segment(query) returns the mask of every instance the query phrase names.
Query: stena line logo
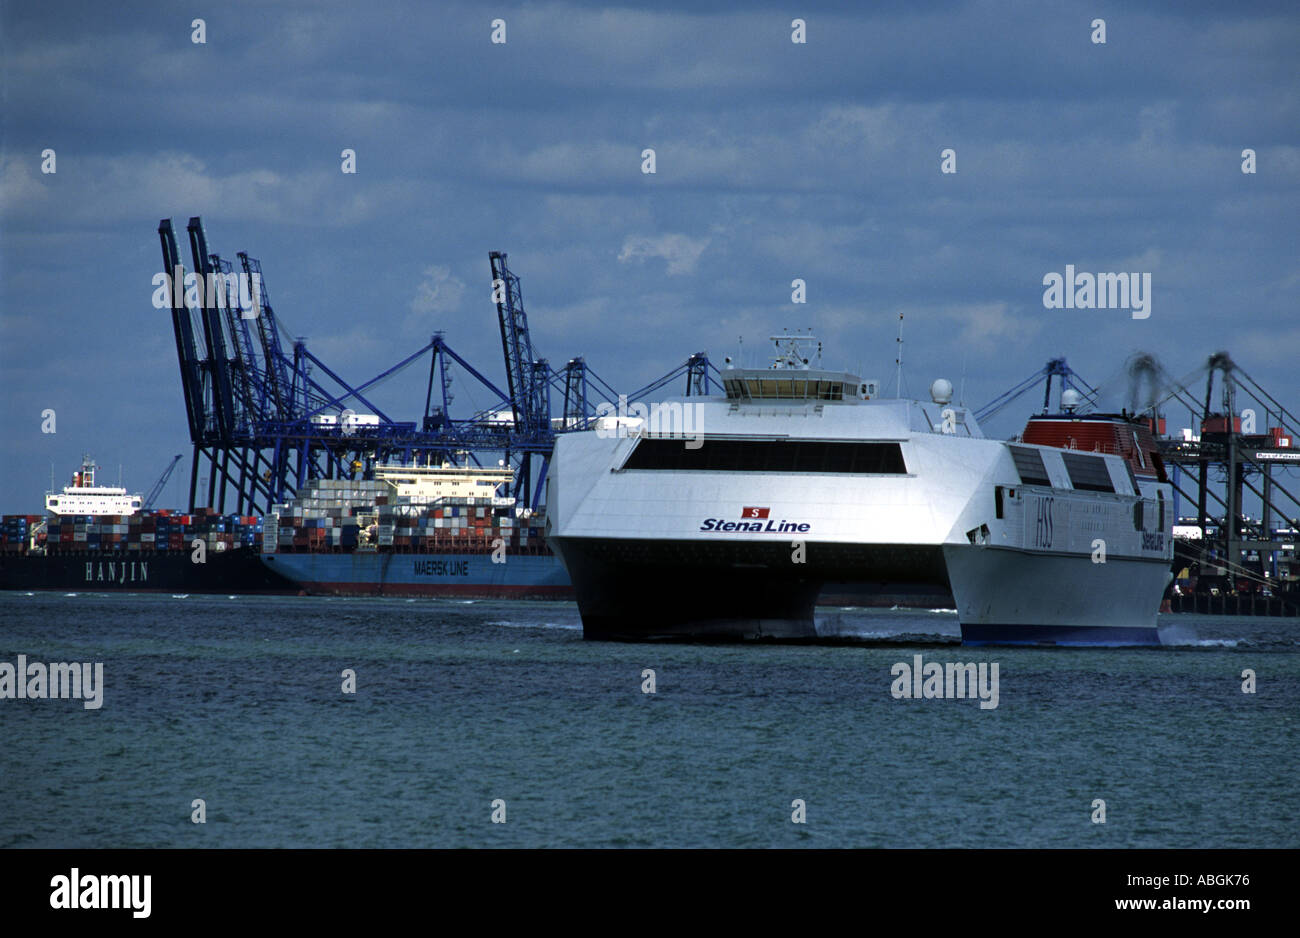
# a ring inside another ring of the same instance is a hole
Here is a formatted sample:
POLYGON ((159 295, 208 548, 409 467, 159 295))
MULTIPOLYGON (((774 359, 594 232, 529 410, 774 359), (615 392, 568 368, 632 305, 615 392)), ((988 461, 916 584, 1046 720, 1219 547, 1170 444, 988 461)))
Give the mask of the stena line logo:
POLYGON ((705 518, 698 530, 728 533, 806 533, 811 529, 811 524, 784 520, 774 520, 770 518, 770 507, 743 507, 741 521, 728 521, 718 518, 705 518))

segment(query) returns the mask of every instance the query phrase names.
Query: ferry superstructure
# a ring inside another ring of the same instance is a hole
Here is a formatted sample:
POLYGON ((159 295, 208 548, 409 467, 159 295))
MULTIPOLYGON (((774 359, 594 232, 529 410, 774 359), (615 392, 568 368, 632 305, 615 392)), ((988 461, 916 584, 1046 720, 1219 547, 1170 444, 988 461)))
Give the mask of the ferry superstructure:
POLYGON ((1155 618, 1172 570, 1172 495, 1150 430, 1123 415, 1063 414, 1031 418, 1020 441, 987 440, 969 411, 951 402, 951 385, 935 381, 930 402, 876 397, 875 386, 850 373, 825 370, 808 358, 808 337, 777 336, 777 357, 769 368, 730 368, 722 374, 726 398, 688 398, 656 413, 604 418, 590 431, 565 434, 557 440, 548 487, 548 540, 570 573, 588 639, 817 639, 814 605, 822 592, 837 585, 909 582, 952 589, 965 643, 1159 644, 1155 618), (693 427, 673 426, 673 414, 690 414, 693 427))

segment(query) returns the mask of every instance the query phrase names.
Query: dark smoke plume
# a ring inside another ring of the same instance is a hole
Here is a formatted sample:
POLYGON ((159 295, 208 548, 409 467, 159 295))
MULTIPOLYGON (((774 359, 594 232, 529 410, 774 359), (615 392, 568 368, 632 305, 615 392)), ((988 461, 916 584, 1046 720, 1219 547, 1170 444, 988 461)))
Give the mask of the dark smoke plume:
POLYGON ((1141 413, 1153 407, 1158 401, 1162 387, 1161 375, 1163 371, 1157 359, 1149 353, 1139 352, 1132 355, 1125 364, 1129 381, 1129 391, 1128 396, 1130 412, 1141 413))
POLYGON ((1209 356, 1207 363, 1208 368, 1212 371, 1218 369, 1226 373, 1235 369, 1235 364, 1227 351, 1219 351, 1209 356))

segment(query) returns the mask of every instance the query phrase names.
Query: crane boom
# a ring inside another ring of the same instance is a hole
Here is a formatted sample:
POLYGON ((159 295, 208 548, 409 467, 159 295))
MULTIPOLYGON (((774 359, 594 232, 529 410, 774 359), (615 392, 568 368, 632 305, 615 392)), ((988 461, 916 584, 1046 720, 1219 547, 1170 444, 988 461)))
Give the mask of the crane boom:
POLYGON ((152 508, 153 504, 165 486, 176 465, 182 458, 182 454, 176 454, 170 463, 144 499, 143 506, 145 510, 152 508))

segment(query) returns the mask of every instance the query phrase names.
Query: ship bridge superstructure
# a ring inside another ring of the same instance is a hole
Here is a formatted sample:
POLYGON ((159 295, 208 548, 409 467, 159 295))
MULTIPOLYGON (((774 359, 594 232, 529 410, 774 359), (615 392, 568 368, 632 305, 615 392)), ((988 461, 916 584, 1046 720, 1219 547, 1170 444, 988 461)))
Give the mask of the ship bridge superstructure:
POLYGON ((878 393, 879 381, 864 382, 859 376, 848 372, 828 370, 821 367, 822 344, 814 336, 784 334, 769 337, 776 347, 776 354, 767 368, 726 368, 722 380, 726 399, 738 402, 769 401, 810 401, 835 402, 870 399, 878 393))
POLYGON ((63 487, 61 493, 51 493, 46 496, 46 511, 57 516, 133 515, 140 510, 142 503, 142 494, 131 494, 123 487, 97 485, 95 478, 97 466, 88 454, 83 459, 82 467, 73 475, 72 485, 63 487))

